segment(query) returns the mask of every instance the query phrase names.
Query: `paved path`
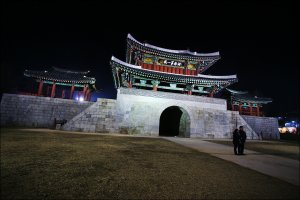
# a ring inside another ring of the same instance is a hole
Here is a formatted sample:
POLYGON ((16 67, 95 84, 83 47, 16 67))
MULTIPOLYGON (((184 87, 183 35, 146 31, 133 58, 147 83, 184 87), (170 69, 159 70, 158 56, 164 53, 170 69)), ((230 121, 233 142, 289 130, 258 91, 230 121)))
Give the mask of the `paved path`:
POLYGON ((204 141, 200 139, 192 138, 165 137, 164 137, 164 139, 177 143, 181 145, 195 149, 199 151, 204 152, 225 160, 230 161, 247 168, 258 171, 264 174, 272 176, 293 184, 299 186, 299 160, 290 159, 278 156, 269 155, 245 149, 244 152, 247 155, 238 156, 233 154, 233 147, 225 145, 204 141))

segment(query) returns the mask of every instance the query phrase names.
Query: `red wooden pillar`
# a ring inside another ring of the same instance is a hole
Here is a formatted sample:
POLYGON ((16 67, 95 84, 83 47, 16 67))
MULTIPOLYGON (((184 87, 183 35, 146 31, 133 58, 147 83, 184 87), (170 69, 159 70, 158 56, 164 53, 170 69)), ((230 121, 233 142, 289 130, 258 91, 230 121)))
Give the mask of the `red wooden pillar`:
POLYGON ((86 93, 87 89, 86 85, 84 85, 83 92, 83 98, 85 98, 86 93))
POLYGON ((74 98, 73 97, 74 89, 75 88, 74 83, 71 88, 69 100, 70 99, 74 98))
POLYGON ((87 101, 90 101, 91 99, 92 92, 91 94, 90 91, 87 97, 87 101))
POLYGON ((128 86, 128 88, 132 88, 132 83, 133 82, 129 81, 128 86))
POLYGON ((242 106, 243 105, 239 104, 239 113, 242 114, 242 106))
POLYGON ((90 90, 87 90, 85 97, 84 95, 84 100, 87 101, 88 101, 88 97, 90 93, 90 90))
POLYGON ((192 91, 188 91, 188 95, 192 95, 192 91))
POLYGON ((51 98, 54 98, 55 96, 55 92, 56 86, 55 82, 53 82, 51 93, 51 98))
POLYGON ((38 92, 38 96, 41 96, 42 94, 43 89, 43 85, 44 81, 41 80, 39 84, 38 92))
POLYGON ((160 82, 156 80, 152 80, 151 82, 153 87, 153 91, 157 91, 158 86, 160 82))
POLYGON ((66 98, 65 97, 65 90, 63 88, 62 93, 62 99, 66 98))
POLYGON ((209 93, 209 97, 213 97, 213 93, 211 93, 213 92, 209 93))
POLYGON ((258 103, 257 106, 257 116, 260 116, 260 111, 258 103))
POLYGON ((251 117, 253 115, 252 112, 252 106, 250 102, 249 104, 250 108, 249 106, 250 112, 251 117))

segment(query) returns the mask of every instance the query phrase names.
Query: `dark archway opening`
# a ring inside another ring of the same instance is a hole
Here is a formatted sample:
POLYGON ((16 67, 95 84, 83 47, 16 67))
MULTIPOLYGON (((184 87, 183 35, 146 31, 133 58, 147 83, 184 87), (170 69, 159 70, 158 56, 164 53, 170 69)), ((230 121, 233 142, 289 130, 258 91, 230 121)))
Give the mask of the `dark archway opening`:
POLYGON ((160 118, 159 135, 162 136, 178 136, 179 134, 179 130, 180 120, 182 113, 182 111, 177 107, 175 105, 164 110, 160 118))
POLYGON ((172 106, 170 107, 169 107, 163 111, 160 117, 159 131, 159 135, 162 136, 168 136, 170 137, 174 136, 185 137, 189 137, 190 120, 188 115, 186 111, 183 109, 177 106, 172 106))

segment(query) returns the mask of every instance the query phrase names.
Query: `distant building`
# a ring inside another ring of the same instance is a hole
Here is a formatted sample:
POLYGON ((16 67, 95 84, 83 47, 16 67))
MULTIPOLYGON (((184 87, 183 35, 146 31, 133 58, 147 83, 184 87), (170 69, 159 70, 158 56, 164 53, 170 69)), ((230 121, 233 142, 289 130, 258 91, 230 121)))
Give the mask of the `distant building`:
POLYGON ((238 112, 242 115, 260 116, 264 116, 263 107, 263 105, 267 104, 273 101, 269 98, 263 98, 255 96, 251 96, 247 91, 238 91, 226 88, 226 90, 230 92, 230 98, 228 102, 228 106, 229 110, 236 111, 240 111, 238 112))
POLYGON ((36 95, 39 96, 46 96, 54 98, 55 97, 73 99, 74 92, 75 88, 82 88, 82 91, 79 91, 77 97, 79 99, 89 101, 91 97, 91 93, 95 88, 95 84, 96 80, 94 77, 90 77, 86 76, 90 71, 81 71, 65 69, 54 67, 49 71, 47 70, 42 71, 38 70, 25 70, 24 75, 31 78, 35 79, 39 84, 38 89, 36 95), (64 86, 60 90, 60 94, 57 93, 57 86, 64 86), (44 85, 45 83, 48 87, 45 89, 44 85), (70 88, 68 91, 68 86, 70 88))

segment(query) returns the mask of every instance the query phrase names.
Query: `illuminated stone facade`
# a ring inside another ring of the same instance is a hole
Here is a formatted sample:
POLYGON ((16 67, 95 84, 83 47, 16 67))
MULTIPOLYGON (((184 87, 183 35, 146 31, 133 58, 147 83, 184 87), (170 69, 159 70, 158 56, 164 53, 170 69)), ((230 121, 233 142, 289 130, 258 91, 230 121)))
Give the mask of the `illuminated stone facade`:
POLYGON ((253 117, 250 119, 244 116, 239 115, 237 111, 230 111, 226 110, 226 101, 222 99, 184 95, 155 91, 120 88, 116 100, 110 99, 98 99, 97 102, 80 102, 72 100, 57 99, 42 97, 8 94, 3 95, 1 103, 1 126, 41 127, 53 127, 54 118, 61 119, 67 119, 67 123, 61 127, 65 130, 87 132, 110 133, 117 133, 137 135, 159 136, 163 134, 161 128, 163 121, 160 120, 165 113, 166 119, 172 118, 172 112, 165 112, 172 108, 177 108, 181 113, 179 121, 171 121, 173 126, 179 126, 179 132, 175 132, 170 136, 189 137, 212 138, 230 138, 234 128, 240 125, 244 125, 248 139, 258 139, 262 131, 264 139, 279 139, 278 126, 276 118, 264 117, 253 117))
MULTIPOLYGON (((259 139, 255 132, 238 113, 226 110, 226 101, 222 99, 217 99, 205 97, 199 97, 154 91, 121 88, 118 89, 117 100, 100 99, 91 106, 75 117, 64 126, 65 130, 92 132, 120 133, 124 134, 139 135, 158 136, 162 134, 160 129, 162 113, 171 107, 176 107, 182 111, 180 118, 177 122, 179 126, 179 132, 173 134, 173 136, 186 137, 217 138, 231 138, 231 134, 236 126, 244 125, 247 133, 248 139, 259 139)), ((176 122, 173 122, 173 126, 176 126, 176 122)))

